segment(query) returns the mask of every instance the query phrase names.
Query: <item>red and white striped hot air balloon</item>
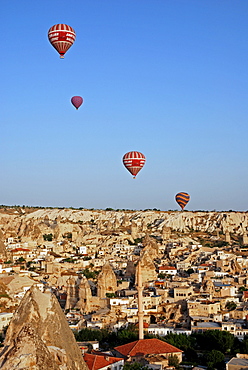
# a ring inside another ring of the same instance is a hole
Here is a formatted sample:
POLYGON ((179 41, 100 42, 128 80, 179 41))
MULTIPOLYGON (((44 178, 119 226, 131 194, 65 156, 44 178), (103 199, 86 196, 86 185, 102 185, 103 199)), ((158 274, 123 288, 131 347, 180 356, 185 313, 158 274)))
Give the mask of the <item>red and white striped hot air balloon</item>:
POLYGON ((83 102, 83 98, 80 96, 74 96, 71 98, 71 102, 78 111, 78 108, 81 106, 83 102))
POLYGON ((146 160, 145 156, 141 153, 136 151, 132 151, 127 153, 123 156, 123 163, 126 168, 133 176, 134 179, 138 173, 143 167, 146 161, 146 160))
POLYGON ((53 47, 57 50, 60 55, 60 58, 64 58, 64 55, 67 51, 73 44, 76 38, 76 34, 73 28, 65 24, 56 24, 50 28, 48 32, 48 36, 49 40, 53 47))

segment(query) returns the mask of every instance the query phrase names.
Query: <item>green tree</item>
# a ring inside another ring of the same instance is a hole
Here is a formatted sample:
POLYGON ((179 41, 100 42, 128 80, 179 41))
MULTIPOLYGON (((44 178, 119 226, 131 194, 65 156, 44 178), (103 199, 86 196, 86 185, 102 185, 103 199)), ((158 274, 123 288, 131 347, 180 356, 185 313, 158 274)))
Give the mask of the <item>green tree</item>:
POLYGON ((176 334, 170 333, 164 337, 160 337, 160 339, 165 341, 170 344, 184 351, 189 348, 195 348, 196 344, 196 340, 194 336, 189 336, 185 334, 176 334))
POLYGON ((116 298, 116 294, 114 293, 106 293, 106 297, 109 298, 116 298))
POLYGON ((235 302, 231 301, 230 301, 226 303, 225 308, 230 311, 235 310, 237 306, 237 304, 235 302))
POLYGON ((159 279, 165 279, 166 275, 163 273, 159 273, 158 276, 159 279))
POLYGON ((16 261, 17 264, 21 264, 25 262, 25 259, 23 257, 19 257, 16 261))
POLYGON ((194 271, 192 268, 189 268, 186 272, 188 273, 186 274, 190 274, 189 275, 195 272, 194 271))
POLYGON ((238 290, 241 294, 241 292, 246 291, 247 291, 247 287, 246 289, 243 285, 241 288, 240 286, 238 290))
POLYGON ((123 370, 148 370, 148 367, 143 365, 138 362, 128 363, 127 361, 123 367, 123 370))
POLYGON ((90 271, 87 267, 84 271, 83 269, 83 274, 85 275, 87 279, 96 279, 96 278, 99 273, 98 271, 90 271))
POLYGON ((207 365, 209 369, 222 369, 225 357, 223 353, 217 350, 212 350, 206 354, 206 359, 207 365))
POLYGON ((212 330, 208 330, 201 334, 194 334, 197 344, 200 350, 206 351, 217 350, 223 353, 229 353, 233 351, 235 340, 234 335, 226 331, 212 330))
POLYGON ((52 241, 53 239, 53 234, 49 233, 51 234, 44 234, 43 237, 44 241, 52 241))
POLYGON ((173 366, 177 369, 179 368, 179 364, 180 362, 178 357, 176 356, 178 355, 170 355, 168 358, 168 364, 169 366, 173 366))

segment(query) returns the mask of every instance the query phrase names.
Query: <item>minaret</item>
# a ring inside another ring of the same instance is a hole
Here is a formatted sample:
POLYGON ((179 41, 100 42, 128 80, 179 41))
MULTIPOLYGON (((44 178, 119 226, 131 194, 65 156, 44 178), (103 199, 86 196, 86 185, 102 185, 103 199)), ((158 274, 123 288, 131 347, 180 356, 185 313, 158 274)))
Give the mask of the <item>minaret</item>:
POLYGON ((144 339, 143 320, 143 301, 142 286, 142 282, 141 265, 139 260, 138 264, 137 269, 138 267, 137 275, 137 279, 138 287, 137 285, 138 291, 138 314, 139 332, 139 340, 144 339))

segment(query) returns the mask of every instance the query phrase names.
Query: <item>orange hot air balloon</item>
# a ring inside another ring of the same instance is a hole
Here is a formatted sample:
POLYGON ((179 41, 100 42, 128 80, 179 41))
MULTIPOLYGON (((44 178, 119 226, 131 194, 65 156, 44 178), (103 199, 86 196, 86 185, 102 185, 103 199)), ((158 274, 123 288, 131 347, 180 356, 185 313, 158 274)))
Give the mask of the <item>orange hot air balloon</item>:
POLYGON ((146 160, 145 156, 141 153, 136 151, 132 151, 127 153, 123 156, 123 163, 126 168, 133 176, 134 179, 138 173, 143 167, 146 161, 146 160))
POLYGON ((73 44, 76 38, 76 34, 73 28, 65 24, 56 24, 50 28, 48 32, 48 36, 49 40, 53 47, 57 50, 60 55, 60 58, 64 58, 64 55, 67 51, 73 44))
POLYGON ((190 195, 188 193, 184 192, 179 192, 181 193, 178 193, 175 197, 176 202, 180 205, 181 209, 183 210, 186 205, 189 201, 190 199, 190 195))

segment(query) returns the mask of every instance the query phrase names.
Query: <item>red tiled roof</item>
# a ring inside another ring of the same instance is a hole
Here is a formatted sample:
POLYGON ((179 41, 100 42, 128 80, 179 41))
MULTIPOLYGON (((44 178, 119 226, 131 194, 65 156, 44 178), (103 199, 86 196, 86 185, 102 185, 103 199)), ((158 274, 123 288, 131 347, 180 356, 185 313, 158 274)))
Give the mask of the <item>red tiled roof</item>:
POLYGON ((176 268, 171 266, 163 266, 159 267, 159 270, 176 270, 176 268))
POLYGON ((168 353, 183 352, 183 351, 165 342, 158 339, 152 338, 154 339, 143 339, 139 340, 123 345, 114 348, 118 351, 118 352, 125 356, 129 355, 129 356, 133 357, 134 356, 139 356, 143 355, 144 356, 150 354, 163 354, 168 353))
POLYGON ((244 298, 248 298, 248 291, 243 291, 243 296, 244 298))
MULTIPOLYGON (((143 328, 149 328, 149 324, 145 322, 143 322, 143 328)), ((135 326, 138 327, 139 325, 139 323, 136 323, 135 326)))
POLYGON ((108 356, 96 355, 88 353, 85 353, 83 357, 89 369, 90 370, 98 370, 105 367, 117 362, 123 360, 122 358, 108 356))
POLYGON ((18 248, 11 250, 11 252, 26 251, 30 251, 30 249, 18 248))

